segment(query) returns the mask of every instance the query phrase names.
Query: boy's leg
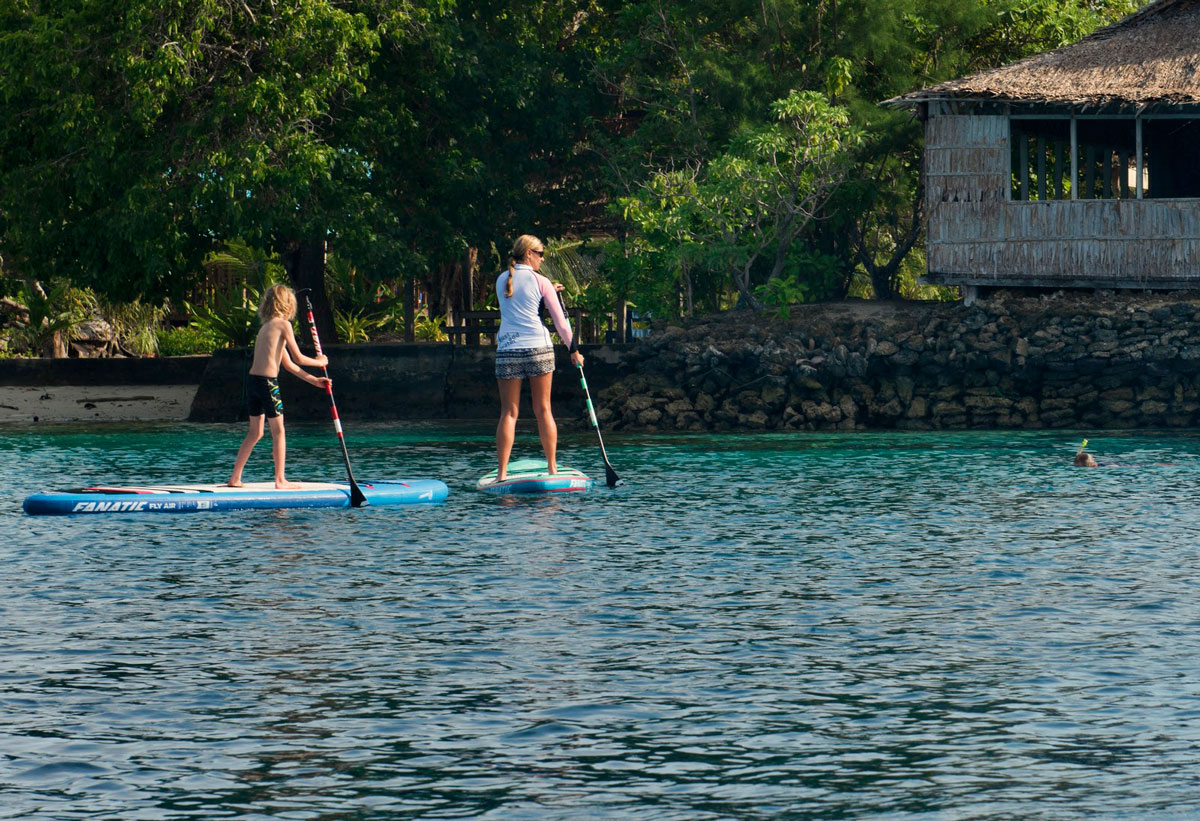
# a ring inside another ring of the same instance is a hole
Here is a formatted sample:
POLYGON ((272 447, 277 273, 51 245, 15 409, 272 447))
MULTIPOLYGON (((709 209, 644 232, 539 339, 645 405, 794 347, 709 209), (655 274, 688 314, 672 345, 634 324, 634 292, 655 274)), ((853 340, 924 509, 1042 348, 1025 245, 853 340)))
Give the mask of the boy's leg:
POLYGON ((529 377, 533 410, 535 415, 540 439, 546 459, 549 473, 556 474, 556 462, 557 426, 552 414, 550 398, 553 372, 531 377, 529 377))
POLYGON ((267 421, 272 439, 272 451, 275 473, 275 488, 280 489, 296 489, 302 486, 298 483, 287 481, 285 477, 286 444, 283 415, 272 417, 267 421))
POLYGON ((498 466, 497 481, 505 480, 507 473, 507 467, 515 438, 516 425, 518 416, 521 385, 521 379, 498 379, 501 410, 496 435, 498 466))
POLYGON ((260 414, 249 418, 249 426, 248 431, 241 444, 238 451, 231 477, 227 484, 233 487, 239 487, 243 486, 242 477, 243 470, 254 447, 263 435, 264 416, 260 414))

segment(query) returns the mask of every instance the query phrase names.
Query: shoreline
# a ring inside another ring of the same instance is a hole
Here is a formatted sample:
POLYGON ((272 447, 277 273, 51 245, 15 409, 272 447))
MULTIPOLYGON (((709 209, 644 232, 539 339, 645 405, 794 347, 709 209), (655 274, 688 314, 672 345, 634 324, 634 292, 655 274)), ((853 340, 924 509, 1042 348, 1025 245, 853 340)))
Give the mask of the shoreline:
POLYGON ((37 424, 45 423, 94 422, 186 421, 198 386, 194 384, 144 385, 100 385, 78 386, 52 385, 30 386, 0 386, 0 423, 37 424))

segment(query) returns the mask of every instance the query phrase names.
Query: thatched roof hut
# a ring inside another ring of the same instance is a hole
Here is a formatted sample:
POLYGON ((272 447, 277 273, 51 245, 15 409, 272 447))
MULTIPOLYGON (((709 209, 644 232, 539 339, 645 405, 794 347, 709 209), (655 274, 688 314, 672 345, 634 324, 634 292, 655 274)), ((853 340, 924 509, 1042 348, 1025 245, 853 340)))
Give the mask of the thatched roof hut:
POLYGON ((972 98, 1021 102, 1049 102, 1082 106, 1180 104, 1200 104, 1200 0, 1156 0, 1124 20, 1099 30, 1073 45, 1037 54, 1011 64, 943 83, 889 100, 886 104, 910 105, 936 99, 972 98))
POLYGON ((1200 0, 1156 0, 1118 23, 1101 29, 1075 44, 888 100, 885 105, 914 108, 926 124, 925 168, 928 212, 928 281, 952 284, 1070 287, 1200 288, 1200 57, 1200 0))

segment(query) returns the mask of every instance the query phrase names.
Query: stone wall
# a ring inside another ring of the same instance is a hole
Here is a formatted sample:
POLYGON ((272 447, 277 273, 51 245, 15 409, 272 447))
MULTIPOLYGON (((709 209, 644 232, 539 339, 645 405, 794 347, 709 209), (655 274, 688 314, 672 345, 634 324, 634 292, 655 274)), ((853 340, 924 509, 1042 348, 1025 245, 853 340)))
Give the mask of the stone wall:
MULTIPOLYGON (((635 346, 585 347, 588 380, 604 430, 800 430, 1192 427, 1200 424, 1200 294, 1122 295, 1024 297, 994 296, 967 307, 960 303, 881 303, 856 301, 796 307, 788 319, 737 311, 676 327, 661 327, 635 346)), ((495 419, 498 407, 492 347, 411 344, 330 345, 331 373, 340 412, 345 419, 495 419)), ((0 360, 0 385, 199 384, 188 419, 199 422, 244 420, 242 379, 249 365, 249 350, 235 350, 204 357, 146 360, 0 360)), ((552 400, 559 423, 586 425, 585 407, 577 376, 561 347, 552 400)), ((326 395, 284 373, 282 384, 288 419, 329 419, 326 395)))
POLYGON ((611 429, 698 430, 820 430, 1086 427, 1090 428, 1191 427, 1200 422, 1200 299, 1196 295, 1146 296, 1115 295, 1055 296, 1035 298, 993 297, 967 307, 960 303, 843 303, 800 307, 786 320, 735 313, 657 332, 629 354, 629 375, 599 393, 600 422, 611 429))
MULTIPOLYGON (((376 343, 361 345, 332 345, 325 347, 340 416, 360 420, 418 419, 496 419, 500 402, 494 372, 494 348, 437 343, 417 344, 376 343)), ((244 420, 243 381, 250 364, 249 349, 218 351, 211 359, 193 401, 189 422, 224 422, 244 420)), ((330 415, 327 395, 284 371, 280 382, 287 419, 326 420, 330 415)), ((558 368, 551 392, 556 414, 569 423, 573 415, 583 414, 584 402, 580 386, 564 349, 557 347, 558 368)), ((617 380, 622 372, 624 346, 584 346, 589 380, 594 376, 604 384, 617 380)), ((532 416, 527 389, 523 391, 523 416, 532 416)))
POLYGON ((207 368, 210 356, 185 356, 154 358, 10 358, 0 359, 0 386, 41 386, 150 385, 192 385, 200 383, 207 368))

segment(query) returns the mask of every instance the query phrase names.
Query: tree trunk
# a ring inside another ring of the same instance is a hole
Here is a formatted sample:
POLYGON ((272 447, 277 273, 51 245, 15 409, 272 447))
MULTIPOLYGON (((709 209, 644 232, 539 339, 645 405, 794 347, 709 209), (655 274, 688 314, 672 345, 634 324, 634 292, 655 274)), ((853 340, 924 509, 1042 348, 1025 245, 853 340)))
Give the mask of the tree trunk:
POLYGON ((467 312, 474 309, 475 275, 478 265, 478 247, 473 246, 468 248, 466 262, 462 275, 461 285, 462 291, 462 309, 467 312))
MULTIPOLYGON (((323 345, 338 341, 334 324, 332 309, 326 293, 325 275, 326 248, 323 239, 288 242, 281 252, 282 261, 292 287, 298 292, 308 288, 313 307, 314 320, 323 345)), ((303 298, 298 296, 299 312, 303 323, 304 303, 303 298)))
POLYGON ((755 297, 750 288, 750 276, 749 265, 746 270, 734 270, 733 279, 738 291, 738 299, 734 307, 735 310, 761 310, 765 307, 762 302, 755 297))

